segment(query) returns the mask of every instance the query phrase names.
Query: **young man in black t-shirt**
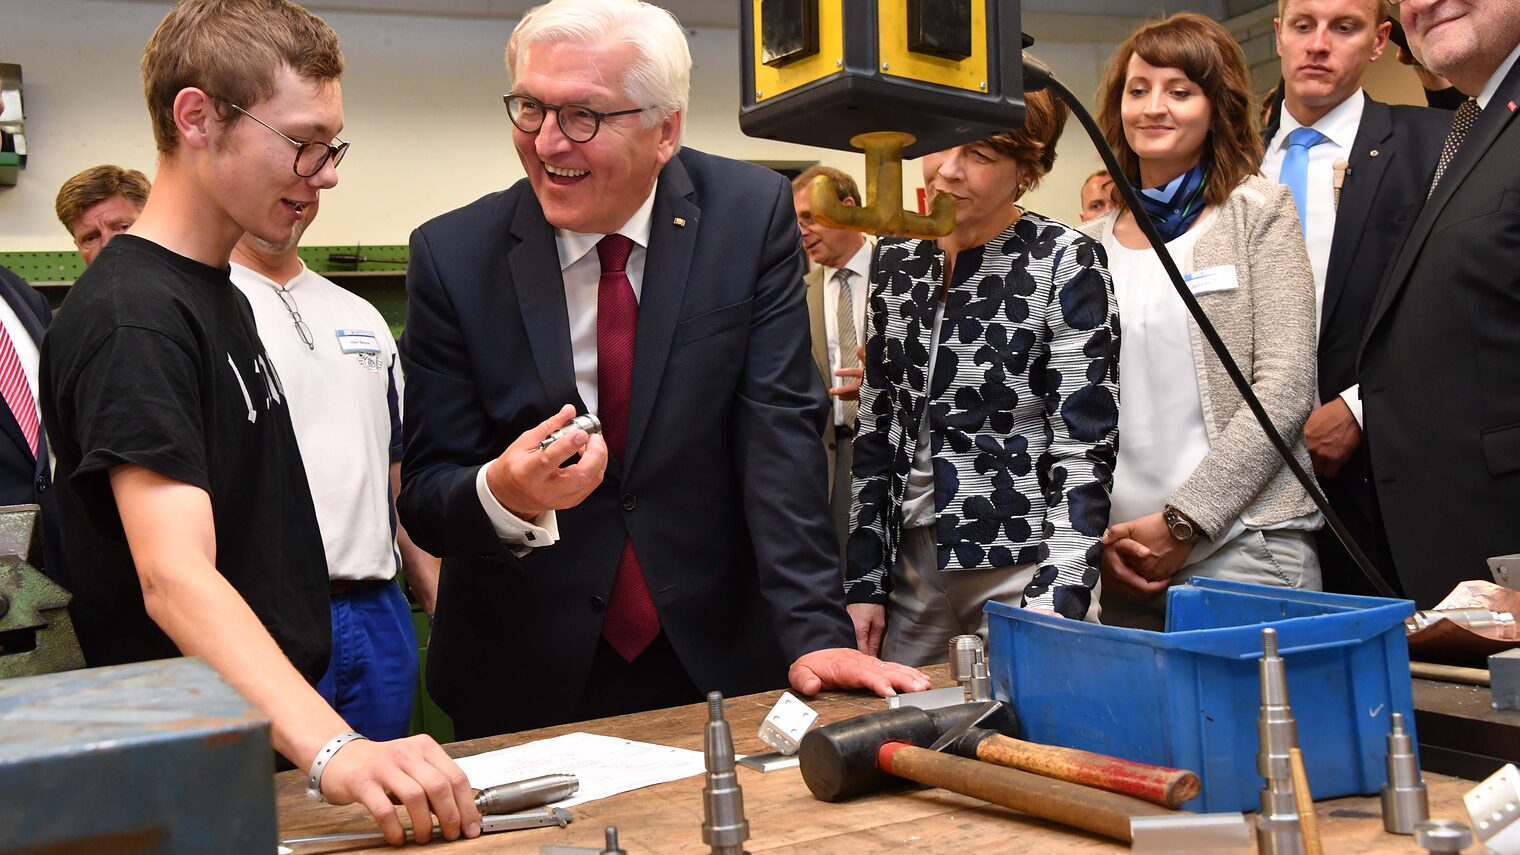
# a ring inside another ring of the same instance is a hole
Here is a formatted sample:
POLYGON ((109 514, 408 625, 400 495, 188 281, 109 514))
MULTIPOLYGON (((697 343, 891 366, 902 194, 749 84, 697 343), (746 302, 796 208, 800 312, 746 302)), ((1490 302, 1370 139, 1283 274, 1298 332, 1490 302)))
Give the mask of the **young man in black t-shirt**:
POLYGON ((42 407, 57 457, 57 490, 75 597, 71 612, 90 665, 187 655, 201 655, 271 720, 274 747, 298 766, 311 768, 318 794, 335 803, 363 802, 395 845, 406 839, 390 797, 406 805, 418 842, 427 840, 435 812, 446 838, 479 834, 479 819, 464 773, 426 735, 376 744, 356 736, 312 687, 327 665, 330 644, 326 569, 322 542, 280 382, 264 354, 247 301, 229 280, 228 257, 244 231, 271 243, 287 239, 322 190, 335 186, 342 152, 341 55, 327 25, 285 0, 186 0, 165 18, 147 46, 142 71, 159 153, 159 171, 147 203, 130 233, 115 238, 78 282, 42 348, 42 407))

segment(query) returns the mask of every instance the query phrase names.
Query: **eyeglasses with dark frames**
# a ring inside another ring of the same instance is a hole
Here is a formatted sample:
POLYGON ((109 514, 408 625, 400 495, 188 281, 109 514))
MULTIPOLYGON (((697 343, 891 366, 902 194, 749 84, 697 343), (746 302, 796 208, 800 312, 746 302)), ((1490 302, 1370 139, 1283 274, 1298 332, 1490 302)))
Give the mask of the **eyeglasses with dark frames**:
POLYGON ((637 108, 606 112, 575 104, 557 105, 547 104, 529 96, 518 94, 507 94, 502 96, 511 121, 517 128, 525 133, 537 133, 543 125, 547 112, 552 111, 556 113, 557 123, 562 133, 573 142, 584 143, 591 141, 597 134, 602 123, 608 118, 644 112, 647 108, 637 108))
POLYGON ((225 99, 216 98, 292 144, 297 149, 292 169, 300 177, 307 178, 316 175, 330 160, 334 168, 339 165, 349 147, 350 143, 334 137, 335 144, 295 139, 280 131, 252 114, 241 106, 225 99))

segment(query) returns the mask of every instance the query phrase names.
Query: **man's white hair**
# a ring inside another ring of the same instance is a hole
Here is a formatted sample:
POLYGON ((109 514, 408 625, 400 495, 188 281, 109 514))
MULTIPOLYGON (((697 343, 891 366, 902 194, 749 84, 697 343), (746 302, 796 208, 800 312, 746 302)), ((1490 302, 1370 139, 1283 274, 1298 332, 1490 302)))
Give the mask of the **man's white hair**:
POLYGON ((562 43, 599 44, 625 44, 633 47, 634 55, 623 81, 624 94, 636 105, 647 109, 642 118, 645 126, 650 128, 678 112, 685 113, 689 100, 691 57, 685 34, 671 12, 638 0, 552 0, 529 10, 514 30, 506 47, 506 65, 510 85, 515 86, 522 64, 535 45, 562 43))

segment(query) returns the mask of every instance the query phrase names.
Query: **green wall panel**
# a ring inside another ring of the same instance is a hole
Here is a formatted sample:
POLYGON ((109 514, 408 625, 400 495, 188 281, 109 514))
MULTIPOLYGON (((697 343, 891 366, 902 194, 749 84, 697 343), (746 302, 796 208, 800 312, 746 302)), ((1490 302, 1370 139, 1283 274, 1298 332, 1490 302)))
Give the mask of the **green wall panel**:
MULTIPOLYGON (((404 245, 302 246, 297 252, 308 267, 367 299, 377 307, 389 325, 393 334, 399 336, 405 315, 404 276, 408 247, 404 245)), ((45 252, 0 252, 0 264, 40 288, 55 308, 61 304, 70 286, 85 269, 77 251, 50 251, 45 252)))

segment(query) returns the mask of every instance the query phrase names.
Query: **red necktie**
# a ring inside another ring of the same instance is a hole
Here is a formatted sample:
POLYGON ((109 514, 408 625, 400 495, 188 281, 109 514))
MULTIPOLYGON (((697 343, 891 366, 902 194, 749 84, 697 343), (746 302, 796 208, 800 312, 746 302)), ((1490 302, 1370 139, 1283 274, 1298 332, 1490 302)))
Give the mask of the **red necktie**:
MULTIPOLYGON (((598 296, 597 344, 598 348, 598 413, 609 452, 622 461, 626 447, 628 414, 638 312, 638 304, 625 268, 634 243, 627 236, 613 234, 602 238, 597 247, 601 268, 598 296)), ((660 633, 659 616, 630 539, 625 538, 601 634, 628 663, 638 657, 660 633)))
POLYGON ((0 394, 11 411, 26 440, 35 459, 38 453, 39 423, 35 402, 22 366, 11 339, 4 326, 0 324, 0 394))

